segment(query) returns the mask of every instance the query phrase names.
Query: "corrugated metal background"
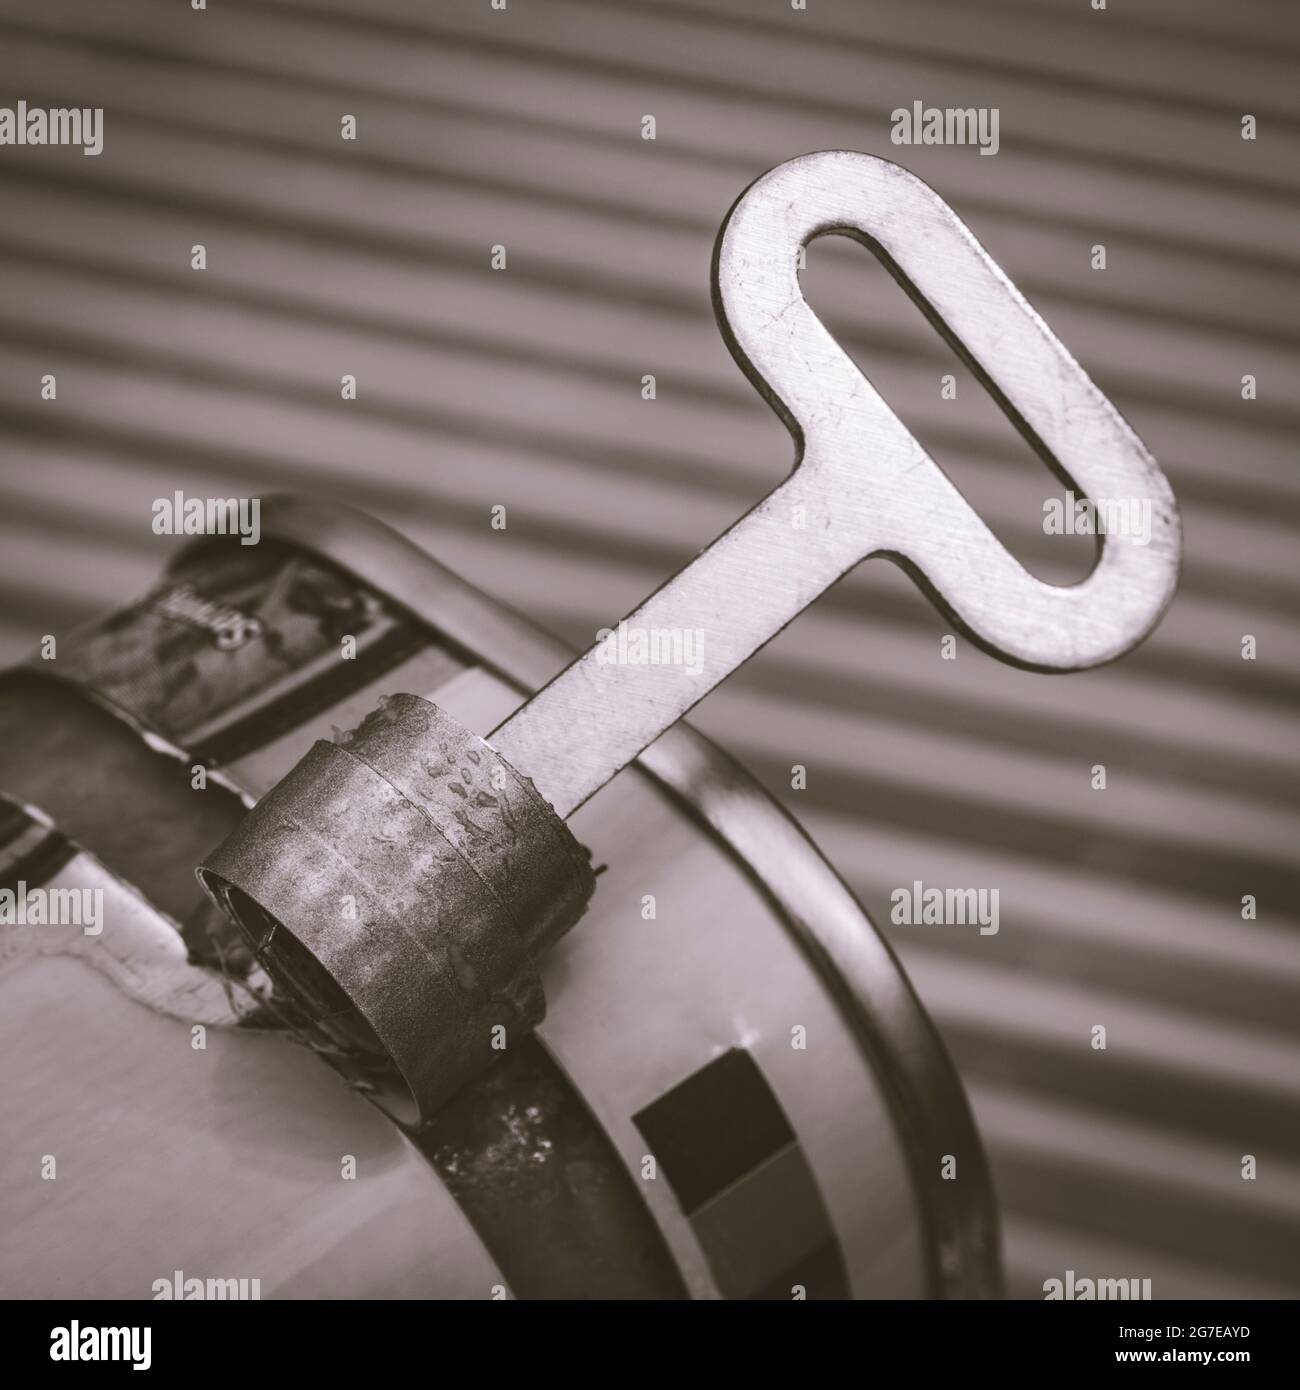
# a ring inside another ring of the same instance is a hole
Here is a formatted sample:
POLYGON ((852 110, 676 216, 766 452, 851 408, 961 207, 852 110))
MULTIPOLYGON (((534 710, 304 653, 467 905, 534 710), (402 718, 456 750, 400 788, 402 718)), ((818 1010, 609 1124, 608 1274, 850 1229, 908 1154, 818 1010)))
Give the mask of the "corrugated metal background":
MULTIPOLYGON (((1007 669, 962 643, 956 662, 939 659, 943 624, 901 574, 880 563, 851 575, 696 712, 696 723, 743 757, 812 830, 878 921, 887 922, 890 889, 913 882, 999 888, 1002 928, 888 927, 963 1071, 996 1168, 1012 1292, 1035 1297, 1052 1274, 1151 1277, 1157 1296, 1300 1292, 1300 950, 1297 946, 1298 670, 1295 423, 1300 16, 1288 1, 1120 3, 1095 13, 1084 0, 863 0, 743 0, 602 4, 595 0, 355 0, 214 0, 206 14, 154 0, 9 0, 0 19, 0 103, 105 106, 106 151, 0 149, 0 418, 3 657, 147 586, 167 546, 148 530, 153 498, 309 489, 369 507, 491 593, 584 645, 768 489, 790 465, 791 441, 729 360, 708 305, 709 252, 721 216, 752 177, 792 154, 838 145, 900 158, 947 198, 1158 455, 1183 506, 1188 551, 1181 594, 1152 642, 1110 670, 1054 678, 1007 669), (1000 108, 1001 152, 889 144, 889 111, 913 103, 1000 108), (341 374, 358 376, 359 400, 339 400, 341 374), (791 764, 808 766, 808 790, 790 791, 791 764), (57 402, 38 397, 44 372, 57 373, 57 402), (340 140, 341 114, 357 116, 360 139, 340 140), (1258 141, 1239 138, 1245 112, 1259 117, 1258 141), (1242 1181, 1241 1155, 1258 1155, 1259 1179, 1242 1181), (1259 920, 1242 921, 1241 895, 1258 896, 1259 920), (488 527, 495 503, 508 506, 508 531, 488 527), (508 247, 508 270, 489 269, 492 245, 508 247), (190 270, 192 244, 207 246, 208 270, 190 270), (1244 373, 1258 377, 1259 400, 1240 399, 1244 373)), ((1011 548, 1040 576, 1065 581, 1086 571, 1088 549, 1041 534, 1041 503, 1056 485, 872 258, 850 243, 817 242, 805 278, 810 300, 1011 548), (958 400, 940 401, 939 376, 957 374, 958 400)))

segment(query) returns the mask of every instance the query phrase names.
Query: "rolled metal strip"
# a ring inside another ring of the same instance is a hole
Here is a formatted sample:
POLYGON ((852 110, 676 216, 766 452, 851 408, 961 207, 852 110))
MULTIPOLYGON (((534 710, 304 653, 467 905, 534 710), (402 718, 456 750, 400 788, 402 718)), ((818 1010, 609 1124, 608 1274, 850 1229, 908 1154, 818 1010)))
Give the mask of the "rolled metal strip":
POLYGON ((343 1045, 390 1058, 401 1084, 380 1088, 377 1100, 403 1124, 426 1120, 457 1090, 525 1035, 545 1014, 545 1000, 533 962, 540 947, 578 920, 595 886, 589 858, 538 794, 488 746, 426 701, 402 696, 389 701, 342 746, 319 741, 198 871, 202 886, 235 921, 266 969, 343 1045), (508 794, 481 795, 480 773, 486 787, 501 786, 508 794), (527 880, 526 889, 513 886, 510 875, 527 880), (533 911, 545 932, 531 931, 533 911))
POLYGON ((589 855, 533 785, 492 748, 429 700, 410 694, 389 696, 354 730, 338 739, 341 746, 370 766, 423 812, 472 866, 512 920, 534 955, 557 941, 582 914, 593 887, 589 855))

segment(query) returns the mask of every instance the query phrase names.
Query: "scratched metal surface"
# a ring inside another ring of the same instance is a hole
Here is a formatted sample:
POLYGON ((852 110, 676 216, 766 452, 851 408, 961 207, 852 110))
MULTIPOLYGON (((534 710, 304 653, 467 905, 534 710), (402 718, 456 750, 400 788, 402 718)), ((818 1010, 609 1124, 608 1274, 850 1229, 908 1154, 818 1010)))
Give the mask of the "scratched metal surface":
MULTIPOLYGON (((1140 434, 1170 478, 1186 527, 1183 587, 1153 640, 1114 667, 1062 677, 1010 669, 960 642, 956 662, 938 659, 944 623, 900 572, 875 564, 851 574, 695 711, 695 722, 741 756, 819 839, 876 919, 887 925, 892 888, 922 883, 1000 889, 1000 930, 885 925, 966 1078, 1001 1190, 1011 1291, 1033 1297, 1052 1274, 1151 1277, 1156 1295, 1300 1293, 1300 949, 1297 945, 1297 474, 1294 462, 1300 117, 1298 17, 1287 1, 1127 3, 1100 15, 1072 1, 814 0, 803 14, 773 0, 624 3, 384 0, 220 0, 203 16, 157 0, 12 0, 0 17, 0 100, 105 106, 106 152, 0 150, 0 654, 6 658, 150 582, 169 543, 147 528, 153 498, 310 488, 374 510, 490 592, 584 645, 775 485, 790 463, 789 435, 734 368, 708 305, 709 260, 717 224, 750 180, 792 154, 838 146, 901 159, 947 200, 1140 434), (913 103, 1000 108, 1000 152, 890 144, 889 111, 913 103), (360 141, 338 140, 342 112, 358 115, 360 141), (58 375, 58 402, 38 399, 42 373, 58 375), (1260 139, 1240 141, 1242 112, 1259 116, 1260 139), (359 400, 338 400, 342 373, 359 377, 359 400), (193 243, 208 246, 208 271, 188 269, 193 243), (1258 376, 1259 400, 1241 401, 1242 374, 1258 376), (1242 1154, 1258 1155, 1259 1179, 1241 1181, 1242 1154), (488 528, 495 503, 509 507, 507 532, 488 528), (790 790, 791 764, 808 766, 808 789, 790 790), (508 270, 488 269, 493 244, 508 247, 508 270), (1097 1023, 1109 1029, 1105 1054, 1087 1046, 1097 1023), (1244 893, 1258 896, 1258 920, 1240 919, 1244 893)), ((1089 545, 1042 535, 1041 505, 1056 483, 862 247, 817 242, 802 280, 815 310, 1008 547, 1038 577, 1061 582, 1087 572, 1089 545), (957 376, 957 400, 940 401, 938 379, 957 376)))

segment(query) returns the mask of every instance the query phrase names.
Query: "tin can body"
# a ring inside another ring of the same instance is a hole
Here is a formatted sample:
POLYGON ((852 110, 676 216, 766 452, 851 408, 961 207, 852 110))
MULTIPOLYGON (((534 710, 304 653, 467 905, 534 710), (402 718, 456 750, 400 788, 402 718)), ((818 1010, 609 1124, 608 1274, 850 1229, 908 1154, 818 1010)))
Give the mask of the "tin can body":
POLYGON ((352 727, 386 695, 418 692, 483 736, 566 662, 562 648, 372 521, 312 501, 267 503, 263 543, 250 549, 207 539, 180 553, 158 586, 136 604, 65 639, 55 662, 36 661, 0 681, 0 773, 8 880, 104 891, 102 931, 33 923, 10 931, 0 976, 8 1132, 60 1151, 58 1180, 35 1193, 41 1157, 24 1138, 5 1145, 0 1204, 21 1221, 23 1293, 143 1297, 173 1272, 258 1279, 262 1296, 836 1298, 988 1295, 998 1290, 996 1223, 986 1167, 959 1084, 933 1031, 880 937, 802 833, 736 765, 684 726, 670 732, 569 820, 599 874, 588 916, 540 960, 546 1019, 427 1121, 399 1126, 366 1102, 383 1089, 385 1062, 364 1036, 323 1030, 282 994, 198 889, 193 869, 314 743, 352 727))

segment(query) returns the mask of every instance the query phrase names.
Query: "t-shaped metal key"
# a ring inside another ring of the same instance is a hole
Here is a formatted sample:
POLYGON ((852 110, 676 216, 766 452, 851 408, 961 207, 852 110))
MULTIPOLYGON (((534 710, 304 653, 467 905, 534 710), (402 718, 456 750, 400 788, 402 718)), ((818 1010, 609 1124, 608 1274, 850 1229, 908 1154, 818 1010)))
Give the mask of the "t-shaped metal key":
POLYGON ((199 871, 202 883, 234 918, 272 975, 344 1042, 393 1061, 405 1085, 385 1102, 401 1119, 424 1117, 498 1053, 502 1042, 544 1016, 534 958, 580 917, 595 885, 588 860, 563 820, 846 572, 871 555, 901 563, 961 632, 1004 661, 1050 672, 1080 669, 1118 658, 1148 635, 1173 596, 1181 536, 1174 498, 1153 457, 949 207, 923 182, 888 160, 837 150, 800 157, 771 170, 746 189, 723 223, 715 248, 712 289, 719 326, 737 362, 794 435, 796 466, 786 480, 626 618, 625 633, 703 633, 690 665, 620 661, 607 638, 589 649, 483 741, 419 696, 394 696, 339 743, 318 743, 199 871), (1001 544, 816 318, 799 289, 797 251, 828 232, 852 236, 871 247, 1049 465, 1092 500, 1150 503, 1150 532, 1103 534, 1097 564, 1084 582, 1063 588, 1035 580, 1001 544))

